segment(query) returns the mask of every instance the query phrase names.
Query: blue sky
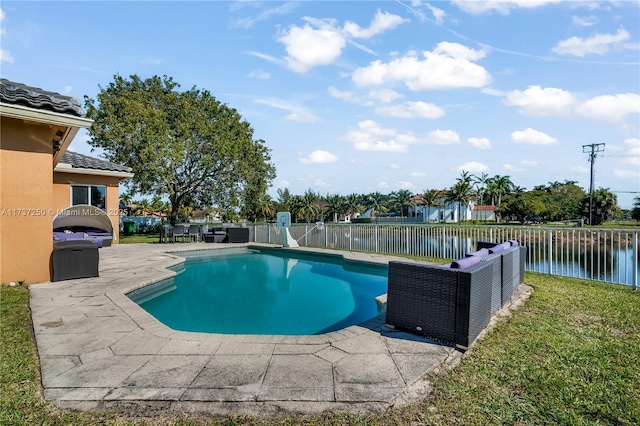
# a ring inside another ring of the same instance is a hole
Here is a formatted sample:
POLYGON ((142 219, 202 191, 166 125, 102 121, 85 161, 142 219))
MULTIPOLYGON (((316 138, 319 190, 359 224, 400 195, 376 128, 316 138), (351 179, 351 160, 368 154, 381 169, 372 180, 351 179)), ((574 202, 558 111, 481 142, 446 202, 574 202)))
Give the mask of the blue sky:
MULTIPOLYGON (((605 149, 595 161, 595 185, 616 192, 621 206, 629 209, 640 188, 640 5, 638 1, 561 2, 552 0, 474 1, 226 2, 3 2, 1 6, 0 74, 7 79, 80 98, 86 95, 93 97, 113 80, 113 75, 171 75, 185 90, 193 86, 210 91, 217 99, 238 110, 271 149, 278 175, 270 192, 286 187, 298 195, 310 188, 322 194, 406 190, 416 192, 450 187, 463 170, 476 174, 508 175, 515 184, 528 189, 552 181, 576 180, 586 190, 589 185, 589 162, 582 145, 605 143, 605 149)), ((84 132, 71 144, 74 151, 99 156, 99 150, 92 153, 84 132)))

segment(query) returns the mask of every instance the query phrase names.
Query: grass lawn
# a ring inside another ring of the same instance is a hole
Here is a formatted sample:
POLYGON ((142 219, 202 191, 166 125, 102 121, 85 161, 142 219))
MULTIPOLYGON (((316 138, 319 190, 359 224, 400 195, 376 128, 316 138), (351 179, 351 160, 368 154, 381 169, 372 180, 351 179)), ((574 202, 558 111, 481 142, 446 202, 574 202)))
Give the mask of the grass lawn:
POLYGON ((249 417, 215 418, 190 417, 127 418, 112 414, 99 415, 58 409, 42 399, 37 358, 28 305, 27 287, 0 287, 0 424, 23 425, 166 424, 177 425, 222 424, 394 425, 403 424, 449 425, 524 424, 563 424, 580 425, 603 424, 640 425, 640 292, 620 286, 528 273, 524 280, 535 288, 534 294, 511 318, 503 320, 465 356, 461 364, 449 373, 432 377, 435 391, 427 400, 378 415, 329 414, 305 418, 262 419, 249 417))
POLYGON ((128 236, 126 235, 120 234, 120 239, 119 244, 128 244, 149 243, 159 243, 159 234, 136 234, 128 236))

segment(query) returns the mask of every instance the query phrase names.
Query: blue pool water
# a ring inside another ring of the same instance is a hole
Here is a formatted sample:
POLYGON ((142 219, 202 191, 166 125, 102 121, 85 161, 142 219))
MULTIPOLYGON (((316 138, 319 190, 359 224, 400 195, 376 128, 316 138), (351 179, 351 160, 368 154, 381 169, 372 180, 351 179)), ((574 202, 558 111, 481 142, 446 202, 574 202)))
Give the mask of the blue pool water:
POLYGON ((164 324, 176 330, 230 334, 256 334, 309 335, 330 332, 371 319, 378 314, 374 298, 387 292, 387 268, 355 262, 346 262, 330 257, 313 257, 303 254, 283 254, 276 250, 259 252, 246 250, 220 256, 221 250, 214 250, 211 256, 188 258, 176 277, 130 293, 129 297, 164 324))

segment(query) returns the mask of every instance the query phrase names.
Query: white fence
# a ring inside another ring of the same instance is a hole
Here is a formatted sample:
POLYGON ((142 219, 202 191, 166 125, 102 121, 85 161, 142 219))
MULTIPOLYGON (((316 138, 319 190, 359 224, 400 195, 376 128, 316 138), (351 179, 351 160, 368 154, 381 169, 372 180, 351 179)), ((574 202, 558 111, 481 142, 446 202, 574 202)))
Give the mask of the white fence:
MULTIPOLYGON (((332 248, 379 253, 424 256, 448 259, 457 259, 474 250, 478 241, 499 242, 510 240, 517 240, 528 247, 526 265, 526 270, 551 274, 626 285, 637 288, 639 256, 638 231, 606 229, 478 226, 449 226, 433 225, 427 226, 409 225, 327 224, 317 227, 313 224, 300 225, 290 227, 291 236, 302 246, 332 248)), ((272 225, 249 225, 251 233, 250 240, 256 242, 282 244, 282 229, 272 225)))

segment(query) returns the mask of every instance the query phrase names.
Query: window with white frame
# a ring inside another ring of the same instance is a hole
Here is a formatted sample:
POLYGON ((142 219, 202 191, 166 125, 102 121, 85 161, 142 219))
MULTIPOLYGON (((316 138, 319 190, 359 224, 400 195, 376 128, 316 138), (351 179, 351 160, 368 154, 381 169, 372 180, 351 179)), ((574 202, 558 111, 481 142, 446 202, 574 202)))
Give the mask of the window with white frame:
POLYGON ((77 205, 81 204, 94 206, 104 210, 106 209, 106 186, 82 185, 71 185, 71 205, 77 205))

